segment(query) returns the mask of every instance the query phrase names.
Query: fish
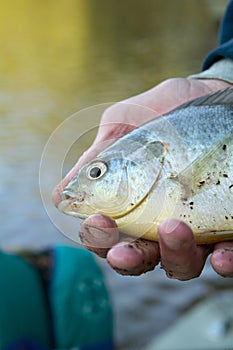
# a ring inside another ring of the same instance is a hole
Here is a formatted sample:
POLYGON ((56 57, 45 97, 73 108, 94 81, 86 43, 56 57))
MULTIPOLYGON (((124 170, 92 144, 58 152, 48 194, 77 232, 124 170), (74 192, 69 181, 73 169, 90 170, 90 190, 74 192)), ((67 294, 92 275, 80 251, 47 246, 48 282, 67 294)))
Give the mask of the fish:
POLYGON ((82 219, 96 213, 109 216, 115 221, 120 231, 128 235, 153 241, 158 241, 158 226, 166 219, 173 218, 183 221, 191 227, 197 244, 208 244, 233 239, 233 87, 197 98, 182 105, 173 110, 134 129, 98 154, 95 159, 84 165, 66 186, 60 196, 61 200, 58 207, 61 212, 82 219))

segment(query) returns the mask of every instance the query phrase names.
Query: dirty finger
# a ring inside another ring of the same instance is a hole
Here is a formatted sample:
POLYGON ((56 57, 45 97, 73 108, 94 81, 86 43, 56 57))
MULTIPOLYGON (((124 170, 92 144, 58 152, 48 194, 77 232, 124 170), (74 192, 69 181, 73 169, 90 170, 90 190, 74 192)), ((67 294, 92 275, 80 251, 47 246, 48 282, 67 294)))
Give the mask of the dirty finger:
POLYGON ((121 242, 114 246, 109 251, 107 255, 107 260, 110 265, 114 270, 120 274, 125 275, 137 276, 149 271, 153 270, 159 262, 160 257, 159 252, 159 247, 157 242, 151 242, 144 239, 139 239, 133 240, 130 238, 121 242))
POLYGON ((160 247, 161 261, 161 267, 165 270, 168 277, 181 280, 188 280, 197 277, 201 274, 203 268, 207 257, 210 252, 210 247, 206 245, 200 246, 196 245, 191 228, 184 223, 177 220, 172 219, 164 222, 160 225, 158 234, 160 247))
POLYGON ((105 215, 96 214, 88 217, 81 225, 79 235, 82 243, 84 247, 91 251, 95 253, 99 256, 105 258, 109 249, 119 241, 119 232, 116 225, 114 221, 105 215))

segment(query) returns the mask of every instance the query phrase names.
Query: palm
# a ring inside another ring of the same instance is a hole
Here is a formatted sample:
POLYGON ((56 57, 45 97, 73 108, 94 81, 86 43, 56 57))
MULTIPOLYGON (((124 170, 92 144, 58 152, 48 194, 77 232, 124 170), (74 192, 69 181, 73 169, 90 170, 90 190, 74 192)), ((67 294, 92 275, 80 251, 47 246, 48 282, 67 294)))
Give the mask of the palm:
POLYGON ((101 149, 106 147, 106 144, 110 144, 116 139, 131 131, 134 127, 138 126, 158 116, 166 113, 189 100, 191 100, 203 95, 216 91, 229 85, 223 81, 188 79, 177 78, 168 80, 146 92, 118 103, 107 109, 102 118, 98 133, 95 141, 91 148, 79 159, 78 166, 79 166, 84 164, 95 156, 101 149), (136 114, 135 112, 135 105, 145 106, 145 109, 139 107, 136 114), (153 111, 153 113, 148 113, 149 109, 153 111))

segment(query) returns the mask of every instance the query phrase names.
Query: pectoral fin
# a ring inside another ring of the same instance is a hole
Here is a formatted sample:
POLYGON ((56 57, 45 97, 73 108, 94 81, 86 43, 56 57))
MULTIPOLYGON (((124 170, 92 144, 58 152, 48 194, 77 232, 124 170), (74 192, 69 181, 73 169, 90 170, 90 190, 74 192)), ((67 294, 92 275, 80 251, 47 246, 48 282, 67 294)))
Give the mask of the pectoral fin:
POLYGON ((219 176, 227 176, 227 169, 229 169, 230 164, 232 161, 233 138, 233 134, 231 134, 218 144, 207 150, 199 157, 191 163, 191 164, 178 174, 175 180, 182 184, 184 192, 183 195, 184 199, 188 199, 196 194, 206 185, 219 184, 219 176))

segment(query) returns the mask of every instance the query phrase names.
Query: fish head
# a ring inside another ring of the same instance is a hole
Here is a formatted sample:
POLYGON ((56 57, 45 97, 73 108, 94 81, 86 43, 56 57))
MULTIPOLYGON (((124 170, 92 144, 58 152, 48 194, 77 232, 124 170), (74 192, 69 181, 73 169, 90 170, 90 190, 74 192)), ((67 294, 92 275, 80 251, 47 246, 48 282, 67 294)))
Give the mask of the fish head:
POLYGON ((147 149, 144 148, 144 152, 137 151, 127 155, 123 152, 111 152, 101 155, 81 168, 78 173, 64 189, 61 195, 61 201, 58 207, 59 210, 66 214, 83 219, 87 218, 90 215, 97 213, 107 215, 114 219, 121 218, 138 206, 148 194, 151 188, 158 178, 163 164, 163 152, 158 156, 152 158, 145 154, 147 149))
POLYGON ((67 214, 78 217, 83 218, 95 213, 102 213, 110 216, 114 216, 121 212, 127 197, 127 166, 122 159, 113 158, 109 160, 103 159, 96 159, 83 167, 79 172, 65 188, 61 195, 61 201, 58 209, 67 214))

